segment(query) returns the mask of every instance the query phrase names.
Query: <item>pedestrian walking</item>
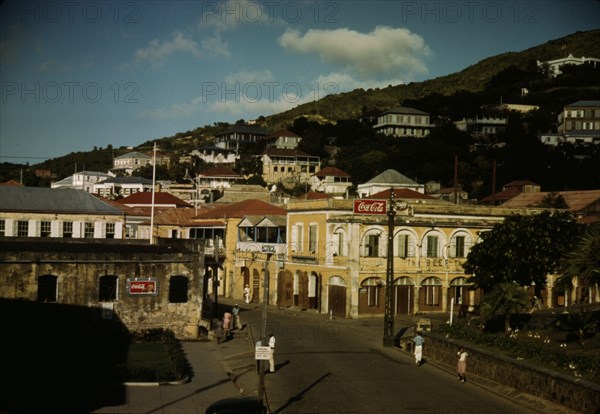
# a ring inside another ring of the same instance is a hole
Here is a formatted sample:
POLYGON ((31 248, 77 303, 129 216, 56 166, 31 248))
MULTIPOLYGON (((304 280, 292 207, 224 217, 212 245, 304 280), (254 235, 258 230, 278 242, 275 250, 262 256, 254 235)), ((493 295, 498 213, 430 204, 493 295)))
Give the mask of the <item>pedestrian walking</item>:
POLYGON ((272 332, 269 335, 269 342, 270 352, 269 356, 270 372, 273 373, 275 372, 274 353, 276 340, 272 332))
POLYGON ((457 369, 458 380, 462 381, 464 383, 466 380, 466 366, 468 354, 464 349, 461 345, 457 353, 458 356, 457 369))
POLYGON ((222 326, 223 324, 224 336, 226 340, 229 336, 231 328, 232 319, 232 315, 229 311, 224 313, 223 322, 222 326))
POLYGON ((417 366, 421 366, 422 364, 422 353, 424 341, 424 338, 417 332, 416 336, 413 339, 413 340, 415 347, 414 351, 415 361, 417 366))
POLYGON ((232 310, 233 318, 233 329, 242 329, 242 326, 240 316, 240 311, 239 304, 236 303, 232 310))
POLYGON ((250 302, 250 289, 248 284, 246 284, 243 291, 244 298, 246 303, 249 304, 250 302))
POLYGON ((223 326, 221 321, 217 319, 217 323, 215 329, 215 336, 218 344, 220 344, 222 340, 223 336, 223 326))

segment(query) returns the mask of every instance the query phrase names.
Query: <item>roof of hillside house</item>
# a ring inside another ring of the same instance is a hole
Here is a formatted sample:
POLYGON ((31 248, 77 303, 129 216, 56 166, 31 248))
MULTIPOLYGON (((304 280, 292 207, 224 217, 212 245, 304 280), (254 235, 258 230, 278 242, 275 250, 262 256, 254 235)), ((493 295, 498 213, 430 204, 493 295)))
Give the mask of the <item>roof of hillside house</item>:
POLYGON ((126 176, 124 177, 114 177, 108 178, 99 182, 98 184, 111 184, 109 183, 118 184, 133 184, 152 185, 152 180, 143 177, 135 176, 126 176))
POLYGON ((195 218, 199 220, 212 219, 241 218, 245 216, 255 215, 259 215, 263 216, 268 215, 286 215, 287 211, 283 208, 271 204, 266 202, 254 199, 249 199, 236 203, 220 206, 211 211, 197 215, 195 218))
POLYGON ((514 197, 519 194, 524 193, 522 189, 526 186, 532 186, 539 187, 537 183, 529 180, 515 180, 504 185, 503 190, 480 200, 484 203, 489 202, 495 202, 497 201, 504 202, 514 197))
POLYGON ((309 200, 326 199, 334 197, 330 194, 319 192, 311 191, 303 195, 296 197, 296 199, 300 200, 304 199, 305 200, 309 200))
POLYGON ((556 194, 562 196, 570 210, 577 212, 583 210, 596 203, 600 203, 600 190, 590 190, 586 191, 561 191, 553 193, 549 192, 520 193, 502 204, 502 207, 539 207, 545 197, 551 194, 556 194))
POLYGON ((165 209, 160 211, 160 213, 155 215, 154 220, 154 224, 159 225, 167 225, 190 226, 194 225, 193 219, 200 211, 193 208, 182 208, 178 209, 165 209))
POLYGON ((36 187, 0 186, 0 211, 46 212, 67 213, 76 213, 118 215, 123 215, 122 211, 108 204, 89 193, 83 190, 75 189, 55 189, 36 187))
POLYGON ((219 136, 227 135, 235 133, 246 134, 251 134, 266 135, 268 134, 268 130, 258 126, 250 125, 237 125, 227 130, 214 135, 219 136))
POLYGON ((425 115, 429 115, 429 114, 423 111, 421 111, 417 109, 409 107, 405 107, 399 106, 401 107, 395 107, 381 113, 380 115, 389 114, 408 114, 425 115))
POLYGON ((120 156, 115 157, 115 159, 121 159, 138 158, 149 159, 152 157, 148 155, 137 151, 133 151, 122 155, 120 156))
POLYGON ((389 169, 369 180, 366 184, 402 184, 417 185, 419 184, 404 175, 393 169, 389 169))
POLYGON ((198 174, 199 177, 225 177, 236 178, 240 178, 242 176, 229 167, 222 165, 218 165, 205 171, 198 174))
MULTIPOLYGON (((438 200, 438 199, 429 195, 425 194, 409 189, 393 189, 395 199, 408 199, 431 200, 438 200)), ((389 199, 391 191, 392 190, 388 189, 374 194, 365 198, 372 199, 389 199)))
POLYGON ((336 167, 331 166, 327 166, 315 174, 314 175, 320 178, 323 178, 328 176, 341 177, 350 177, 350 174, 349 174, 342 170, 336 167))
MULTIPOLYGON (((154 192, 154 206, 164 206, 187 207, 192 207, 191 205, 167 192, 154 192)), ((138 192, 119 200, 117 200, 119 203, 131 206, 152 206, 152 192, 138 192)))
POLYGON ((579 107, 596 106, 600 106, 600 100, 581 100, 576 102, 566 105, 566 107, 579 107))
POLYGON ((270 200, 270 192, 266 188, 259 185, 239 184, 234 184, 225 190, 223 196, 214 203, 210 204, 230 204, 240 202, 249 199, 258 199, 267 202, 270 200))

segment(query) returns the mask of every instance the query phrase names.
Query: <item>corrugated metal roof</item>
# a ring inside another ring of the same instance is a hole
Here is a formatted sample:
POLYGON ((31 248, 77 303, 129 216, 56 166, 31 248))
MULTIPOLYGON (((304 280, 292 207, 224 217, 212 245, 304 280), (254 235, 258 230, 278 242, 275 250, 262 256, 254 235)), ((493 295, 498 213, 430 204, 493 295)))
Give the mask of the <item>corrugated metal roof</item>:
POLYGON ((388 169, 367 182, 367 184, 407 184, 416 185, 417 183, 404 175, 393 169, 388 169))
POLYGON ((112 206, 83 190, 73 189, 55 189, 36 187, 0 187, 0 211, 16 211, 70 213, 105 214, 114 215, 123 215, 122 211, 112 206))

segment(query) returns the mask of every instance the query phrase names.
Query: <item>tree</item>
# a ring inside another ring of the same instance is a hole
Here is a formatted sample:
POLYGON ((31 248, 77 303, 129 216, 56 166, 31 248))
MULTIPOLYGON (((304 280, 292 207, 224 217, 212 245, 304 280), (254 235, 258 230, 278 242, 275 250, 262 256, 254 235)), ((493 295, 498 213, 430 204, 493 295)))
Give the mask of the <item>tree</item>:
POLYGON ((573 213, 569 211, 544 211, 538 214, 530 215, 512 215, 507 217, 503 223, 497 225, 490 231, 481 233, 482 241, 472 247, 464 266, 465 272, 473 275, 473 282, 475 286, 489 291, 502 282, 515 282, 522 286, 527 286, 535 284, 537 296, 545 285, 547 275, 556 272, 560 265, 560 261, 576 240, 580 227, 575 221, 573 213))
POLYGON ((600 285, 600 221, 589 226, 571 251, 567 253, 558 279, 557 284, 568 288, 572 287, 572 282, 577 277, 579 286, 586 287, 590 287, 600 285))
POLYGON ((511 331, 511 316, 524 312, 529 306, 528 291, 515 282, 502 282, 496 286, 489 292, 485 294, 481 306, 481 315, 485 322, 496 316, 504 319, 504 328, 506 332, 511 331))

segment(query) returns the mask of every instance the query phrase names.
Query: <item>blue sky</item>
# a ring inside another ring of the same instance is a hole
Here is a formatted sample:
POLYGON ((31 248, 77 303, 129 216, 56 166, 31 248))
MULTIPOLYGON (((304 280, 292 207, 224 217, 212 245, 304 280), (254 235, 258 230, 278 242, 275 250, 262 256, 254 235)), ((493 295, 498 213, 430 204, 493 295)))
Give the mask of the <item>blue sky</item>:
POLYGON ((0 120, 0 162, 39 162, 75 151, 89 151, 95 147, 132 146, 216 122, 233 122, 271 115, 333 93, 429 79, 453 73, 490 56, 511 51, 520 51, 572 33, 600 27, 600 0, 502 1, 473 0, 447 1, 240 1, 26 1, 6 0, 0 4, 0 81, 1 85, 0 120))

